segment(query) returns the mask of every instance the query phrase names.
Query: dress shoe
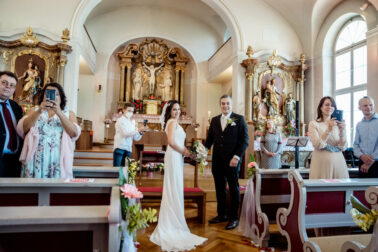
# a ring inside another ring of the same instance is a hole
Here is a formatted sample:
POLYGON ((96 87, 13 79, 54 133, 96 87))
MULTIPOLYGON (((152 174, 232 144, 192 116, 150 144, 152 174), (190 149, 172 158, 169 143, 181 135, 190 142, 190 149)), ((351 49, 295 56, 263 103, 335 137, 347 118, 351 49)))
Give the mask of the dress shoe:
POLYGON ((208 222, 211 224, 215 224, 223 222, 225 222, 229 219, 225 216, 221 217, 220 216, 216 216, 215 218, 209 220, 208 222))
POLYGON ((226 226, 225 228, 226 230, 230 230, 236 228, 238 226, 239 222, 238 220, 230 220, 226 226))

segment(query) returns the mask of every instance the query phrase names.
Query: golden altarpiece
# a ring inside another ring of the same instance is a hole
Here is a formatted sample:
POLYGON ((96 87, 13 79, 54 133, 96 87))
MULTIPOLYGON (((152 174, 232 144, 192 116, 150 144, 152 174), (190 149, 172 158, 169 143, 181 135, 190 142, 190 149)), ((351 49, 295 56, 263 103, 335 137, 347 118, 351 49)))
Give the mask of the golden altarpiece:
POLYGON ((73 50, 67 43, 69 39, 69 29, 62 30, 62 42, 53 45, 49 45, 40 41, 37 35, 33 31, 31 27, 28 27, 25 33, 19 39, 12 41, 8 41, 0 40, 0 69, 5 70, 9 70, 15 73, 19 78, 14 95, 13 99, 26 109, 34 105, 38 99, 39 92, 47 82, 57 82, 63 85, 64 81, 64 70, 67 63, 67 55, 73 50))
MULTIPOLYGON (((289 132, 288 128, 293 125, 296 118, 296 110, 299 110, 300 136, 305 135, 304 112, 304 93, 305 71, 307 68, 304 54, 301 54, 299 60, 286 65, 275 49, 267 59, 259 59, 252 57, 253 53, 252 47, 249 46, 246 53, 248 57, 241 64, 246 70, 245 74, 246 78, 245 116, 249 125, 253 125, 253 131, 258 139, 258 132, 262 133, 267 119, 271 120, 275 123, 277 130, 282 132, 283 137, 291 135, 294 132, 289 132), (296 108, 296 100, 300 102, 296 108)), ((307 165, 307 161, 311 154, 312 146, 304 148, 300 158, 303 166, 307 165)), ((282 157, 283 163, 292 163, 294 159, 294 155, 291 150, 285 152, 285 148, 282 157)), ((250 146, 249 151, 253 152, 256 146, 250 146)), ((255 145, 260 143, 255 141, 255 145)))
POLYGON ((184 54, 182 49, 178 47, 170 47, 161 40, 153 39, 146 39, 138 44, 130 43, 117 53, 120 61, 119 63, 121 72, 120 77, 118 106, 122 107, 125 103, 130 102, 134 104, 136 114, 134 117, 137 122, 141 122, 148 119, 150 127, 157 128, 159 121, 158 117, 161 113, 161 109, 167 101, 174 99, 178 101, 184 112, 180 120, 180 124, 191 124, 193 119, 185 114, 184 89, 186 64, 187 65, 189 59, 184 54))

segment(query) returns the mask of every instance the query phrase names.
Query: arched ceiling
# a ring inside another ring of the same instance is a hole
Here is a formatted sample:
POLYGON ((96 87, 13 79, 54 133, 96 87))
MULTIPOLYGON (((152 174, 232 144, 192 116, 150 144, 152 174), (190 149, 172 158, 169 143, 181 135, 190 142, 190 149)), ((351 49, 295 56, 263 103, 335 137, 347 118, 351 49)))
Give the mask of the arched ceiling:
POLYGON ((196 19, 202 21, 206 25, 210 26, 216 32, 223 42, 224 34, 226 33, 227 27, 225 23, 218 14, 207 5, 200 0, 102 0, 93 10, 88 17, 86 22, 91 19, 95 18, 109 12, 111 12, 117 9, 122 8, 129 6, 144 6, 142 5, 154 6, 158 9, 162 9, 167 8, 174 9, 178 12, 196 19))

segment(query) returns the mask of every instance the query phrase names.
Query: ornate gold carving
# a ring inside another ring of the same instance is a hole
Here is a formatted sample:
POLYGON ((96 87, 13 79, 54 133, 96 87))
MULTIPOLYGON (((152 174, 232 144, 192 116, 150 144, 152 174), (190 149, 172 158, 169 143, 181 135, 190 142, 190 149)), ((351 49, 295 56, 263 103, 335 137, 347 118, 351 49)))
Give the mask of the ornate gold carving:
POLYGON ((14 50, 2 50, 1 53, 2 58, 5 63, 7 63, 9 59, 9 58, 8 56, 13 54, 14 50))
POLYGON ((70 32, 68 28, 66 28, 62 31, 62 35, 61 37, 63 41, 63 44, 67 44, 67 43, 70 39, 70 32))
POLYGON ((167 55, 168 49, 167 45, 162 42, 164 41, 158 41, 155 39, 149 40, 147 39, 141 43, 139 47, 139 52, 141 53, 143 62, 148 63, 154 64, 158 64, 163 63, 167 55))
POLYGON ((305 56, 305 55, 306 54, 302 53, 301 52, 300 59, 301 64, 305 64, 305 59, 306 61, 305 56))
POLYGON ((33 32, 32 28, 29 26, 24 34, 20 39, 21 43, 25 46, 31 47, 35 47, 39 42, 39 40, 33 32))
POLYGON ((246 54, 248 57, 248 59, 251 59, 251 57, 254 53, 254 52, 251 46, 249 45, 247 49, 246 54))
POLYGON ((268 65, 271 69, 273 73, 274 68, 278 67, 281 63, 281 57, 277 55, 277 51, 275 48, 273 51, 273 55, 269 56, 268 61, 268 65))

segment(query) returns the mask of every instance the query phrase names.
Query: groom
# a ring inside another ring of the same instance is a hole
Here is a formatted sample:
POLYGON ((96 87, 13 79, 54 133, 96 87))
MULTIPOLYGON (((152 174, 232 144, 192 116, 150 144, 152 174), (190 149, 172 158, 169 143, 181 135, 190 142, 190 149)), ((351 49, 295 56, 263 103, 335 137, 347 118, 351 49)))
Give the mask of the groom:
POLYGON ((212 224, 229 221, 226 227, 227 230, 232 229, 238 226, 238 212, 240 200, 239 184, 238 182, 241 159, 248 145, 248 130, 244 117, 232 112, 232 101, 231 97, 227 95, 223 95, 220 99, 220 106, 222 114, 212 118, 205 145, 209 150, 214 144, 212 162, 212 173, 214 178, 215 184, 217 203, 217 216, 208 222, 212 224), (231 204, 228 219, 226 208, 226 185, 228 182, 231 204))

